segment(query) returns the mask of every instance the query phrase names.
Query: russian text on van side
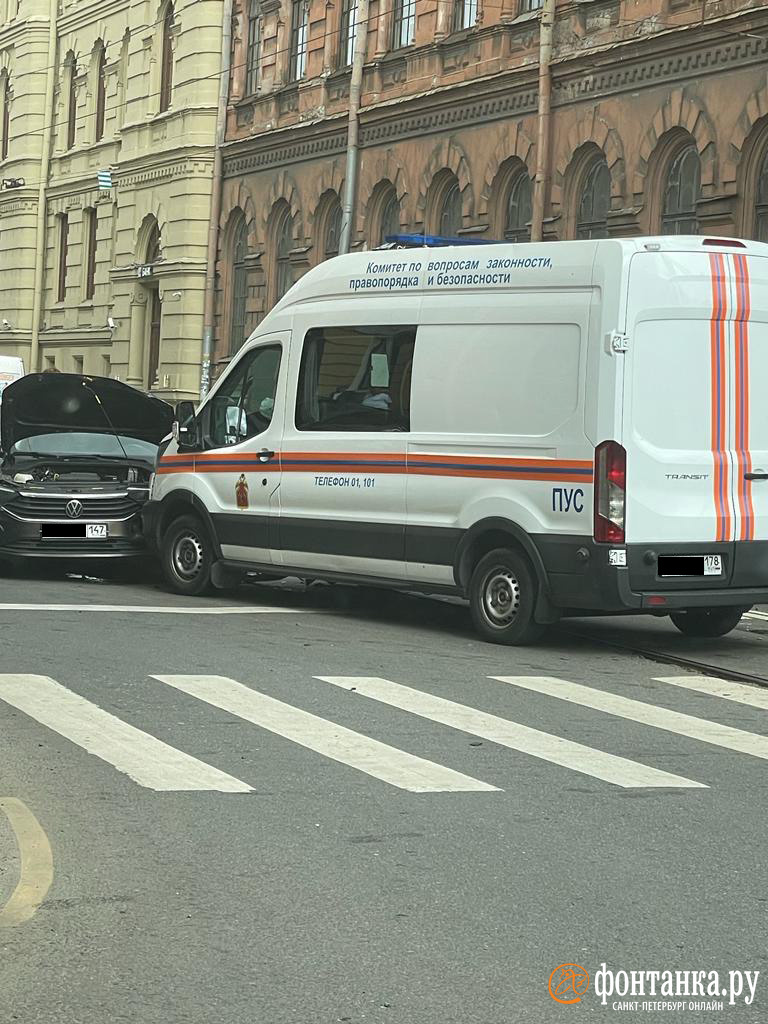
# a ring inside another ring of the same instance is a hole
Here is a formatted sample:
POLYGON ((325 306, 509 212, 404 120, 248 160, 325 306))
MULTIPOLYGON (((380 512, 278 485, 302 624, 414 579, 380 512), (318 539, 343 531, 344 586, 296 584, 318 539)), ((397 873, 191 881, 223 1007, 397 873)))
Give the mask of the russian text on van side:
MULTIPOLYGON (((510 283, 512 275, 501 271, 521 269, 552 269, 552 257, 513 257, 505 258, 495 257, 487 260, 482 270, 479 259, 432 260, 427 263, 427 287, 436 286, 498 285, 510 283)), ((419 287, 421 283, 419 275, 424 266, 422 261, 402 261, 394 263, 378 263, 370 261, 366 267, 365 276, 350 279, 349 286, 352 291, 373 289, 388 290, 405 290, 419 287)))
POLYGON ((584 496, 584 491, 580 488, 561 488, 559 487, 552 490, 552 510, 555 512, 564 512, 575 511, 577 514, 583 512, 584 508, 583 502, 584 496))

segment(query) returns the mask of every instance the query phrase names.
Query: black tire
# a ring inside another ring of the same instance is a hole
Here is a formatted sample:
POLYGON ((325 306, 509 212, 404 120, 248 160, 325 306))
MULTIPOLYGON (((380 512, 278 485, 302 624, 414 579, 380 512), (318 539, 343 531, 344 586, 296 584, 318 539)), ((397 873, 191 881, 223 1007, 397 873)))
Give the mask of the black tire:
POLYGON ((497 549, 485 555, 474 568, 469 587, 470 609, 475 627, 484 639, 491 642, 508 645, 526 645, 535 643, 543 634, 546 627, 535 621, 534 616, 537 594, 537 586, 527 559, 522 554, 510 549, 497 549))
POLYGON ((199 518, 188 514, 172 521, 164 532, 160 547, 160 561, 164 577, 171 589, 178 593, 190 596, 202 594, 211 587, 211 569, 214 558, 213 546, 207 530, 199 518))
POLYGON ((723 636, 731 632, 738 624, 747 608, 721 607, 713 608, 696 608, 681 612, 670 613, 671 620, 678 630, 686 636, 702 638, 715 638, 723 636))

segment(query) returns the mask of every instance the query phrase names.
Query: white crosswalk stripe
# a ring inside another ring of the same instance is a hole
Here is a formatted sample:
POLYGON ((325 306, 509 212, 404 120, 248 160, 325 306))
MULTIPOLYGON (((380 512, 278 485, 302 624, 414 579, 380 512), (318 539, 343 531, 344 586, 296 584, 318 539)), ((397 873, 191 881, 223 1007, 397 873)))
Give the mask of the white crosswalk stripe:
POLYGON ((318 676, 320 680, 442 724, 492 741, 498 744, 625 788, 707 788, 703 784, 513 722, 437 696, 377 677, 340 677, 318 676))
POLYGON ((141 786, 158 791, 215 791, 227 793, 251 792, 250 786, 122 721, 46 676, 26 674, 0 674, 0 699, 124 773, 141 786))
POLYGON ((495 676, 490 678, 629 720, 724 748, 768 760, 768 736, 756 734, 608 692, 550 677, 519 677, 495 676))
POLYGON ((676 676, 674 677, 655 677, 657 681, 667 683, 688 690, 714 696, 768 711, 768 689, 762 689, 757 687, 707 676, 676 676))
POLYGON ((417 793, 444 792, 498 791, 497 787, 390 746, 268 696, 227 677, 204 675, 153 675, 156 679, 209 704, 314 751, 402 789, 417 793))

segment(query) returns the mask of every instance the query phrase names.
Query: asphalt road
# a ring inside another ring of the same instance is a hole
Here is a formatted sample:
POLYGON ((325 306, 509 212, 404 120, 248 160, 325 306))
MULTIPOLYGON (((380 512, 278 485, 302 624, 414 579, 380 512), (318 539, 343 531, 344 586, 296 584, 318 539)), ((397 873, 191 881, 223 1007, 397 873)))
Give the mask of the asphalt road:
POLYGON ((503 649, 475 640, 463 606, 404 595, 369 596, 350 589, 252 586, 192 602, 173 596, 155 584, 77 579, 42 572, 33 579, 0 579, 0 1021, 63 1024, 529 1024, 627 1016, 595 995, 595 973, 604 961, 612 970, 760 970, 755 1001, 712 1010, 635 1011, 634 1019, 756 1022, 768 1019, 768 971, 765 819, 768 808, 768 690, 724 691, 684 670, 643 658, 611 645, 623 642, 765 674, 768 619, 748 619, 731 638, 703 644, 684 639, 664 620, 581 620, 553 633, 536 649, 503 649), (548 978, 563 963, 579 963, 592 977, 579 1004, 560 1005, 548 993, 548 978))

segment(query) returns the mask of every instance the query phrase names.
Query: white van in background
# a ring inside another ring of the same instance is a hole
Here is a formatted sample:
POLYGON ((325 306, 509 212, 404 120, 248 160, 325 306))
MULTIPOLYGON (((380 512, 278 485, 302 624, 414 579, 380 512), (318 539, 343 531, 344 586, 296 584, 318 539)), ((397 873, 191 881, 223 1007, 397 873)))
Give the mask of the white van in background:
POLYGON ((175 439, 158 462, 147 524, 172 588, 192 595, 243 570, 467 595, 477 628, 489 641, 526 644, 563 614, 583 612, 668 614, 684 634, 718 636, 734 628, 744 610, 768 596, 768 245, 744 241, 691 237, 657 238, 385 250, 354 254, 327 261, 306 274, 265 318, 197 411, 183 402, 175 439))

